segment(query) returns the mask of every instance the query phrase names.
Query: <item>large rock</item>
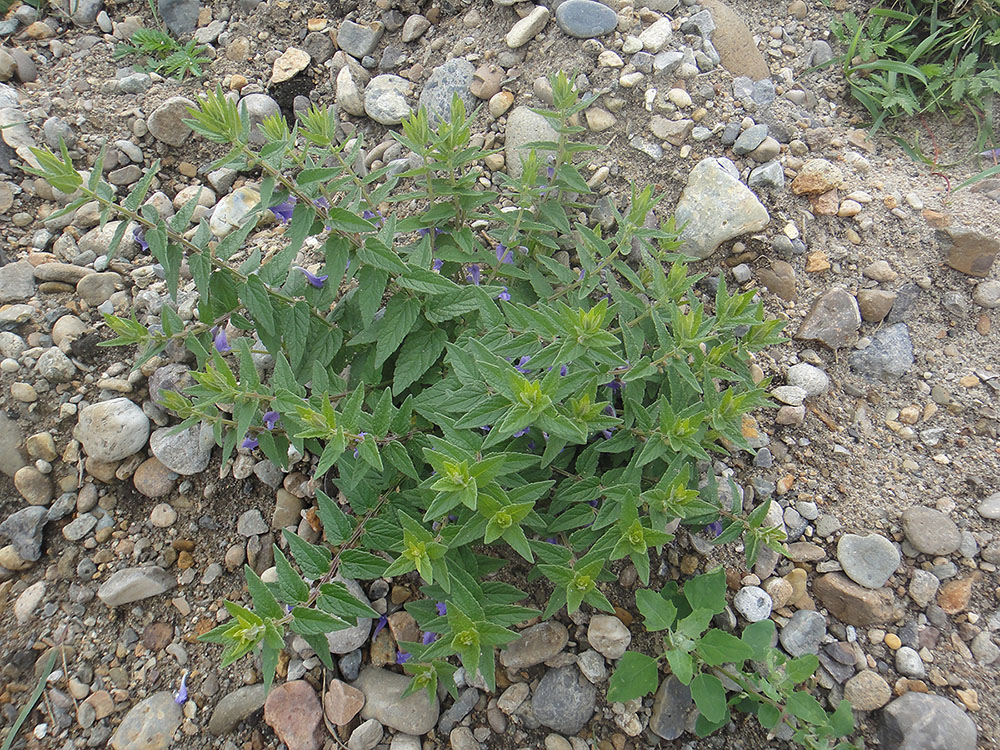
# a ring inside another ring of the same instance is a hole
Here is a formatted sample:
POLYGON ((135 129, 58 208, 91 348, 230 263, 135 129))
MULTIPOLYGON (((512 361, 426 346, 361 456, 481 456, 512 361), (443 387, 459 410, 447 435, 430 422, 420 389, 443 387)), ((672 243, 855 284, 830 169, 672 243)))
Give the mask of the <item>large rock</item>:
POLYGON ((881 535, 871 534, 863 536, 852 534, 845 534, 838 540, 837 557, 847 576, 864 587, 874 589, 883 587, 900 564, 901 558, 899 551, 893 543, 881 535))
POLYGON ((189 99, 179 96, 172 96, 155 109, 147 120, 149 132, 158 140, 171 146, 182 146, 193 130, 183 121, 189 118, 188 108, 195 108, 195 103, 189 99))
POLYGON ((770 222, 767 211, 757 198, 738 178, 738 171, 729 159, 706 158, 697 164, 689 175, 687 184, 680 196, 675 214, 678 225, 682 227, 680 252, 701 259, 707 258, 724 242, 747 233, 761 230, 770 222))
POLYGON ((137 703, 126 715, 111 739, 110 746, 116 750, 165 750, 173 745, 173 734, 179 727, 183 718, 181 706, 169 691, 160 691, 137 703))
POLYGON ((174 575, 157 566, 126 568, 115 572, 98 588, 98 596, 108 607, 116 607, 161 594, 175 587, 177 582, 174 575))
POLYGON ((817 579, 813 586, 813 592, 830 612, 845 624, 861 626, 884 623, 894 619, 894 600, 891 593, 886 590, 876 591, 862 587, 840 573, 828 573, 817 579))
POLYGON ((843 287, 833 287, 816 300, 794 335, 795 339, 821 342, 831 349, 837 349, 852 345, 857 339, 857 332, 861 324, 861 318, 856 299, 843 287))
POLYGON ((567 34, 574 37, 584 39, 592 38, 613 32, 616 28, 618 20, 615 11, 605 4, 591 0, 566 0, 558 5, 555 12, 557 25, 567 34))
MULTIPOLYGON (((547 119, 523 106, 519 106, 508 115, 505 136, 505 157, 508 175, 518 179, 523 173, 523 163, 532 149, 526 148, 526 144, 537 141, 558 141, 558 135, 547 119)), ((537 155, 542 162, 550 152, 540 151, 537 155)))
POLYGON ((311 685, 304 680, 296 680, 274 687, 267 696, 264 706, 264 717, 265 721, 289 750, 318 750, 322 747, 326 732, 322 722, 322 708, 319 698, 311 685))
POLYGON ((160 16, 170 31, 175 36, 179 36, 193 32, 196 28, 201 5, 199 0, 158 0, 158 7, 160 16))
POLYGON ((222 198, 214 208, 209 224, 212 234, 219 238, 223 238, 238 228, 253 209, 260 201, 260 194, 254 189, 247 187, 241 187, 222 198))
POLYGON ((947 263, 954 269, 971 276, 984 277, 988 276, 998 253, 1000 253, 1000 241, 995 233, 986 234, 961 225, 942 230, 944 247, 948 254, 947 263))
POLYGON ((123 459, 135 453, 144 447, 149 436, 149 420, 140 407, 127 398, 117 398, 88 406, 80 411, 74 436, 81 441, 88 456, 100 462, 111 462, 123 459))
POLYGON ((715 27, 712 35, 711 42, 719 56, 722 65, 735 76, 746 76, 755 81, 768 78, 770 74, 766 60, 755 44, 752 33, 744 19, 728 5, 718 0, 701 0, 700 5, 710 11, 715 27))
POLYGON ((410 683, 410 677, 383 669, 369 666, 362 671, 353 686, 365 694, 365 704, 360 714, 363 720, 375 719, 384 725, 402 733, 420 736, 432 730, 437 723, 440 712, 440 705, 436 695, 431 701, 426 690, 418 690, 405 698, 401 697, 410 683))
POLYGON ((48 519, 48 509, 37 504, 20 510, 10 515, 0 525, 0 534, 8 538, 22 560, 33 562, 40 558, 44 526, 48 519))
POLYGON ((938 556, 949 555, 957 551, 961 544, 961 532, 955 522, 943 513, 935 509, 923 506, 913 506, 905 510, 902 515, 903 532, 907 540, 918 552, 938 556))
POLYGON ((658 736, 667 740, 677 740, 685 730, 689 714, 693 705, 690 689, 678 680, 673 674, 662 681, 655 696, 649 723, 650 730, 658 736))
POLYGON ((384 29, 381 24, 375 24, 371 26, 363 25, 350 21, 342 21, 337 33, 337 43, 340 48, 355 58, 360 59, 372 53, 383 35, 384 29))
POLYGON ((239 688, 223 697, 216 706, 208 723, 208 728, 211 733, 217 736, 231 733, 238 725, 263 707, 267 696, 264 684, 260 683, 239 688))
POLYGON ((180 475, 193 475, 204 471, 210 461, 212 449, 214 445, 213 431, 210 424, 201 423, 189 427, 177 432, 175 427, 166 427, 154 431, 150 438, 150 448, 155 457, 170 470, 180 475))
POLYGON ((35 294, 34 267, 26 261, 19 261, 15 263, 10 263, 0 268, 0 303, 25 301, 35 294))
POLYGON ((546 621, 525 629, 517 640, 510 643, 500 654, 500 661, 503 666, 512 670, 524 669, 544 662, 561 652, 568 642, 569 636, 565 626, 555 621, 546 621))
POLYGON ((884 708, 879 733, 881 747, 885 750, 977 750, 977 729, 972 719, 954 703, 944 697, 926 693, 908 692, 884 708))
POLYGON ((465 105, 466 111, 471 113, 475 103, 469 87, 477 70, 472 63, 462 58, 455 58, 433 69, 419 96, 418 106, 426 108, 430 122, 434 124, 443 120, 450 121, 453 96, 458 95, 465 105))
POLYGON ((889 381, 897 380, 905 374, 914 363, 913 349, 907 325, 903 323, 897 323, 880 329, 873 337, 868 347, 852 353, 849 359, 850 368, 867 377, 889 381))
POLYGON ((412 112, 408 99, 412 90, 412 84, 399 76, 385 74, 374 77, 366 88, 364 94, 364 105, 365 113, 372 119, 384 125, 397 125, 412 112))
POLYGON ((575 664, 548 670, 539 683, 531 702, 532 713, 541 724, 564 735, 575 735, 588 723, 594 711, 596 696, 596 688, 588 681, 575 664))

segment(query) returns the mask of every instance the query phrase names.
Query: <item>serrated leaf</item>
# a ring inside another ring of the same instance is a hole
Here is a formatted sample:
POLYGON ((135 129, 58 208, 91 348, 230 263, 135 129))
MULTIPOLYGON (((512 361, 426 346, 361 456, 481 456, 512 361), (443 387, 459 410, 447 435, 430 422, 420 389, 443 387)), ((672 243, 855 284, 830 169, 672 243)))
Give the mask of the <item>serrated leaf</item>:
POLYGON ((249 592, 255 608, 262 617, 276 619, 281 618, 284 614, 284 610, 271 592, 256 573, 249 566, 245 566, 244 571, 249 592))
POLYGON ((324 535, 327 542, 333 545, 339 545, 351 538, 354 531, 354 524, 350 519, 330 497, 320 490, 316 490, 316 498, 318 507, 317 513, 324 527, 324 535))
POLYGON ((725 690, 720 680, 713 675, 702 673, 693 678, 690 685, 691 694, 698 709, 707 720, 714 723, 719 722, 728 716, 728 710, 725 690))
POLYGON ((294 607, 292 611, 293 618, 290 623, 290 628, 295 632, 302 635, 320 635, 349 627, 349 623, 340 618, 319 610, 302 607, 294 607))
POLYGON ((412 332, 404 340, 395 364, 392 389, 393 395, 398 395, 425 374, 428 370, 440 357, 448 337, 444 330, 432 328, 412 332))
POLYGON ((806 691, 796 691, 789 696, 785 704, 786 711, 796 717, 812 724, 821 725, 827 722, 827 715, 817 700, 806 691))
POLYGON ((326 548, 308 543, 296 534, 284 528, 281 532, 289 546, 289 550, 295 560, 308 578, 316 580, 326 575, 329 571, 330 563, 332 558, 330 553, 326 548))
POLYGON ((366 580, 370 580, 381 577, 389 565, 383 558, 363 551, 350 549, 342 551, 340 568, 341 572, 345 577, 366 580))
POLYGON ((277 577, 277 585, 283 600, 289 603, 305 602, 309 596, 309 587, 298 573, 293 568, 284 554, 278 547, 273 546, 277 577))
POLYGON ((677 609, 673 604, 662 597, 659 593, 646 589, 638 589, 636 593, 636 605, 644 619, 644 626, 648 631, 653 632, 672 628, 677 614, 677 609))
POLYGON ((716 666, 726 663, 739 663, 753 657, 753 649, 746 643, 732 635, 721 630, 713 628, 707 631, 699 640, 696 648, 704 661, 711 666, 716 666))
POLYGON ((609 682, 607 697, 608 702, 625 702, 648 695, 656 690, 658 686, 658 665, 657 660, 644 654, 632 651, 626 651, 619 661, 609 682))

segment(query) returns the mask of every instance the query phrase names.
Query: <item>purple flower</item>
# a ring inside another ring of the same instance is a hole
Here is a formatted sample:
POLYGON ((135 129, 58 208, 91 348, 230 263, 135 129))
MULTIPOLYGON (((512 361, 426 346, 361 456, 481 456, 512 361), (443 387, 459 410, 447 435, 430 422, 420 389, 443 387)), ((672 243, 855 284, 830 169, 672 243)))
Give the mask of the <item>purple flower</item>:
POLYGON ((403 664, 407 662, 411 658, 411 654, 401 651, 397 651, 396 660, 396 664, 403 664))
POLYGON ((374 632, 372 634, 372 640, 386 627, 387 623, 387 616, 385 615, 380 616, 375 628, 374 632))
POLYGON ((467 280, 477 286, 480 284, 481 272, 480 266, 477 264, 473 264, 469 267, 469 271, 467 275, 467 280))
MULTIPOLYGON (((365 432, 360 432, 358 436, 358 440, 356 445, 359 445, 363 440, 366 434, 365 432)), ((359 457, 359 449, 360 448, 356 447, 353 452, 354 459, 359 457)))
POLYGON ((488 432, 492 429, 490 425, 484 425, 479 428, 484 432, 488 432))
POLYGON ((144 236, 144 231, 139 227, 135 227, 133 231, 133 237, 135 241, 139 244, 141 251, 145 252, 149 250, 149 244, 145 241, 144 236))
POLYGON ((188 692, 186 684, 187 670, 182 675, 178 689, 174 696, 174 703, 182 705, 188 700, 188 692))
POLYGON ((447 613, 447 606, 445 602, 436 602, 435 604, 436 610, 439 616, 445 616, 447 613))
POLYGON ((549 537, 545 539, 546 542, 552 544, 558 544, 558 541, 556 537, 549 537))
POLYGON ((526 355, 521 357, 517 365, 515 365, 515 369, 519 372, 523 374, 527 374, 529 370, 524 367, 530 360, 530 356, 526 355))
POLYGON ((588 502, 590 506, 595 508, 598 507, 599 501, 598 499, 595 499, 588 502))
POLYGON ((496 259, 502 263, 510 264, 514 264, 514 256, 512 251, 508 250, 506 246, 502 244, 498 244, 496 247, 496 259))
POLYGON ((560 376, 566 376, 568 372, 568 366, 564 364, 560 366, 560 371, 559 369, 560 376))
POLYGON ((228 341, 227 336, 223 327, 220 326, 212 329, 213 339, 214 346, 219 353, 225 353, 231 351, 231 347, 228 341))
POLYGON ((253 437, 246 437, 242 443, 242 447, 251 450, 258 448, 259 444, 258 440, 253 437))
POLYGON ((998 149, 987 150, 979 153, 978 156, 986 158, 991 158, 995 160, 1000 158, 1000 148, 996 148, 998 149))
POLYGON ((422 638, 423 645, 429 645, 434 642, 437 638, 437 634, 430 632, 425 632, 422 638))
POLYGON ((443 265, 443 260, 438 258, 434 258, 432 264, 432 270, 439 272, 443 265))
POLYGON ((287 200, 274 206, 269 207, 269 209, 281 224, 288 224, 292 217, 296 200, 296 196, 290 196, 287 200))
POLYGON ((552 166, 548 166, 546 172, 547 170, 547 175, 550 180, 554 178, 555 174, 555 168, 552 166))
POLYGON ((321 196, 314 201, 314 205, 321 208, 329 209, 330 205, 327 199, 321 196))
POLYGON ((304 268, 300 267, 294 267, 304 274, 309 284, 316 288, 322 288, 325 282, 330 276, 327 274, 319 276, 313 274, 304 268))
POLYGON ((276 411, 271 410, 264 413, 263 418, 263 422, 268 431, 273 430, 280 418, 280 414, 276 411))
POLYGON ((526 427, 515 432, 512 437, 520 437, 528 433, 530 429, 530 427, 526 427))
POLYGON ((615 392, 620 391, 622 387, 622 383, 616 379, 606 384, 606 387, 615 392))
POLYGON ((507 286, 503 286, 502 291, 497 297, 498 300, 503 301, 511 301, 511 296, 509 293, 507 286))
POLYGON ((605 429, 601 431, 605 439, 609 439, 609 441, 612 437, 613 432, 613 428, 608 428, 610 429, 605 429))
POLYGON ((581 267, 578 277, 578 281, 582 281, 585 275, 585 270, 581 267))
POLYGON ((722 525, 721 521, 714 521, 706 526, 705 529, 711 533, 713 538, 719 536, 722 532, 722 525))
POLYGON ((368 210, 362 211, 362 218, 366 220, 372 221, 377 226, 381 226, 384 222, 384 218, 380 212, 373 212, 368 210))

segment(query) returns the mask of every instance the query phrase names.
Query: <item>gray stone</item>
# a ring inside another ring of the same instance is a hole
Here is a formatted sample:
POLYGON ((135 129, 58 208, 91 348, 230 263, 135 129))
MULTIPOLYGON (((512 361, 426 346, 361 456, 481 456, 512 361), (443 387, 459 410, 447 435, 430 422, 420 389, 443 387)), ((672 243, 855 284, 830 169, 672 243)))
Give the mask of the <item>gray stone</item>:
POLYGON ((191 475, 200 473, 208 466, 214 441, 212 428, 210 424, 198 423, 178 432, 174 427, 162 428, 153 432, 150 438, 150 448, 153 454, 162 464, 175 473, 183 475, 191 475))
POLYGON ((909 593, 911 598, 920 608, 924 608, 933 601, 940 585, 940 580, 930 572, 917 568, 913 573, 909 586, 909 593))
POLYGON ((383 29, 380 23, 370 27, 350 21, 343 21, 340 26, 337 33, 337 43, 340 49, 357 59, 361 59, 374 51, 383 34, 383 29))
POLYGON ((610 33, 616 29, 618 20, 615 11, 608 6, 594 0, 565 0, 556 9, 556 22, 565 34, 578 38, 585 39, 597 37, 610 33))
POLYGON ((973 301, 977 304, 985 308, 991 309, 1000 307, 1000 281, 994 280, 987 280, 977 284, 973 294, 973 301))
POLYGON ((744 586, 736 595, 733 602, 735 609, 746 619, 751 622, 756 622, 769 618, 772 608, 772 601, 766 591, 756 586, 744 586))
POLYGON ((782 647, 789 655, 796 657, 806 654, 817 654, 823 638, 826 634, 826 621, 824 616, 817 611, 800 609, 796 611, 792 617, 782 629, 779 636, 782 647))
POLYGON ((784 188, 785 180, 783 167, 779 161, 772 161, 752 170, 748 178, 748 185, 751 189, 760 190, 780 190, 784 188))
MULTIPOLYGON (((547 119, 525 107, 519 106, 508 115, 506 127, 505 156, 508 174, 514 178, 519 178, 523 173, 523 160, 527 158, 530 150, 525 148, 525 144, 536 141, 558 141, 558 135, 547 119)), ((543 162, 549 152, 542 152, 537 155, 543 162)))
POLYGON ((569 636, 565 626, 555 621, 546 621, 525 629, 517 640, 510 643, 500 654, 500 661, 503 666, 512 670, 524 669, 544 662, 561 652, 568 642, 569 636))
MULTIPOLYGON (((12 478, 20 468, 27 465, 19 447, 25 441, 17 423, 9 418, 4 411, 0 410, 0 472, 12 478)), ((0 335, 6 335, 13 336, 14 334, 5 333, 0 335)))
POLYGON ((88 535, 96 526, 98 521, 96 517, 90 513, 82 513, 61 529, 64 537, 70 541, 79 541, 88 535))
POLYGON ((829 389, 829 378, 824 371, 810 364, 802 362, 790 367, 786 374, 786 381, 789 385, 801 388, 806 392, 806 397, 810 398, 821 395, 829 389))
POLYGON ((634 135, 629 140, 628 145, 632 148, 648 156, 654 161, 659 161, 663 155, 663 149, 660 144, 651 142, 644 138, 638 135, 634 135))
POLYGON ((862 350, 853 352, 849 359, 850 367, 857 372, 868 377, 883 380, 896 380, 903 376, 912 366, 914 362, 913 347, 910 339, 908 327, 905 323, 898 323, 881 329, 875 333, 869 346, 862 350))
POLYGON ((686 186, 682 192, 675 213, 677 223, 682 227, 680 252, 702 259, 709 257, 723 242, 747 233, 763 229, 769 223, 769 214, 753 193, 734 176, 735 166, 727 159, 706 158, 697 164, 691 172, 686 186))
POLYGON ((126 568, 115 572, 99 587, 98 596, 108 607, 116 607, 161 594, 175 587, 177 582, 174 576, 162 568, 157 566, 126 568))
POLYGON ((8 264, 0 268, 0 303, 23 301, 33 297, 35 290, 34 267, 26 260, 8 264))
POLYGON ((615 615, 592 615, 587 632, 587 640, 594 649, 608 659, 620 659, 631 642, 631 634, 623 622, 615 615))
POLYGON ((667 740, 674 740, 680 737, 686 728, 689 714, 693 705, 690 689, 678 680, 673 674, 662 681, 656 694, 649 721, 649 729, 658 736, 667 740))
POLYGON ((76 374, 76 367, 62 350, 53 346, 41 354, 36 364, 36 368, 40 375, 51 383, 66 383, 72 380, 76 374))
POLYGON ((974 722, 959 706, 944 697, 927 693, 907 692, 884 708, 879 733, 879 739, 883 748, 895 750, 975 750, 977 746, 977 730, 974 722))
POLYGON ((996 492, 988 497, 978 504, 977 508, 977 512, 984 518, 992 520, 1000 520, 1000 492, 996 492))
POLYGON ((459 695, 458 699, 445 711, 441 714, 438 726, 438 732, 443 735, 450 733, 452 729, 474 709, 478 701, 480 693, 476 687, 466 687, 459 695))
POLYGON ((362 653, 360 649, 356 649, 344 655, 337 661, 338 670, 345 681, 352 681, 358 679, 362 657, 362 653))
POLYGON ((179 727, 183 718, 181 705, 176 702, 171 692, 162 691, 153 694, 132 707, 122 720, 110 741, 110 746, 116 750, 165 750, 173 745, 173 734, 179 727))
POLYGON ((903 531, 907 540, 918 552, 938 556, 950 555, 959 549, 961 542, 961 533, 956 524, 945 514, 935 509, 923 506, 913 506, 903 511, 902 518, 903 531))
POLYGON ((382 739, 384 732, 382 725, 373 718, 364 722, 355 728, 351 734, 347 746, 349 750, 373 750, 382 739))
POLYGON ((200 7, 200 0, 158 0, 157 5, 162 19, 174 36, 179 36, 193 32, 197 24, 200 7))
POLYGON ((156 369, 149 378, 148 385, 150 400, 156 403, 161 402, 163 391, 171 391, 176 393, 183 394, 184 390, 195 383, 189 367, 181 363, 170 363, 156 369))
POLYGON ((144 447, 149 436, 149 420, 140 407, 126 398, 117 398, 88 406, 80 411, 77 426, 74 434, 82 443, 87 454, 98 461, 107 462, 118 461, 135 453, 144 447))
POLYGON ((833 59, 834 55, 833 51, 829 44, 823 40, 814 40, 810 51, 809 64, 811 66, 821 65, 828 62, 833 59))
POLYGON ((891 541, 877 534, 869 534, 865 536, 846 534, 838 542, 837 557, 846 575, 860 585, 873 589, 882 588, 898 567, 901 560, 900 552, 891 541))
POLYGON ((453 98, 456 94, 464 104, 467 112, 471 113, 475 105, 470 88, 476 69, 473 64, 462 58, 455 58, 433 69, 420 94, 418 105, 427 109, 429 119, 432 125, 442 120, 449 121, 451 116, 451 107, 453 98))
POLYGON ((237 532, 244 537, 258 536, 266 533, 269 529, 260 510, 256 508, 252 508, 242 513, 237 520, 237 532))
POLYGON ((738 137, 733 145, 733 152, 738 155, 744 155, 748 154, 759 146, 768 135, 768 126, 765 124, 756 124, 743 131, 738 137))
POLYGON ((179 96, 172 96, 155 109, 147 120, 149 132, 158 140, 175 147, 182 145, 193 130, 183 121, 189 118, 188 107, 195 108, 195 103, 189 99, 179 96))
POLYGON ((842 287, 834 287, 817 299, 794 335, 795 339, 817 341, 832 349, 837 349, 853 344, 857 337, 857 332, 861 324, 861 318, 856 299, 842 287))
POLYGON ((353 686, 364 693, 366 699, 360 715, 363 720, 375 719, 385 726, 402 733, 419 736, 431 731, 439 721, 440 705, 436 696, 431 700, 425 690, 418 690, 405 698, 401 697, 408 687, 411 677, 371 666, 362 671, 353 686))
POLYGON ((384 125, 396 125, 411 114, 411 108, 407 98, 411 90, 411 84, 403 78, 393 75, 379 75, 372 79, 366 88, 364 94, 364 105, 365 113, 372 119, 384 125))
POLYGON ((260 124, 267 118, 280 112, 280 108, 277 102, 271 97, 262 93, 252 93, 240 99, 240 107, 246 107, 247 115, 251 127, 250 132, 250 143, 256 145, 262 145, 268 140, 260 128, 260 124))
POLYGON ((576 735, 587 723, 593 714, 596 698, 596 688, 585 678, 576 665, 572 665, 548 670, 539 683, 532 698, 531 707, 535 718, 544 726, 565 735, 576 735))
MULTIPOLYGON (((327 641, 332 654, 346 654, 359 648, 367 642, 372 626, 372 618, 364 617, 357 617, 355 626, 325 634, 327 641)), ((351 595, 367 605, 371 603, 356 580, 343 578, 339 576, 333 580, 344 584, 351 595)), ((415 734, 423 734, 423 732, 415 732, 415 734)))
POLYGON ((323 32, 311 32, 306 35, 302 42, 302 48, 317 65, 321 65, 331 58, 335 51, 334 45, 328 34, 323 32))
POLYGON ((518 49, 526 44, 539 34, 548 22, 551 14, 549 9, 541 5, 533 7, 529 13, 514 24, 505 37, 505 42, 510 49, 518 49))
POLYGON ((984 630, 974 637, 971 644, 971 651, 979 663, 985 667, 995 662, 1000 656, 1000 648, 993 641, 990 631, 984 630))
POLYGON ((250 213, 260 201, 260 194, 250 187, 244 186, 223 197, 214 208, 209 224, 212 234, 221 239, 237 229, 248 217, 250 213))
POLYGON ((240 723, 264 707, 267 692, 263 684, 256 684, 239 688, 225 696, 219 701, 214 710, 208 724, 209 731, 214 735, 218 736, 228 734, 234 731, 240 723))
POLYGON ((902 646, 895 652, 895 662, 896 670, 901 674, 908 677, 919 679, 925 677, 925 669, 919 653, 913 648, 906 646, 902 646))
POLYGON ((0 535, 7 537, 22 560, 33 562, 40 558, 44 526, 48 519, 47 508, 40 506, 30 506, 17 511, 9 516, 0 525, 0 535))
POLYGON ((122 280, 120 275, 114 272, 91 273, 80 279, 76 287, 77 295, 93 307, 97 307, 111 297, 117 289, 121 288, 122 280))

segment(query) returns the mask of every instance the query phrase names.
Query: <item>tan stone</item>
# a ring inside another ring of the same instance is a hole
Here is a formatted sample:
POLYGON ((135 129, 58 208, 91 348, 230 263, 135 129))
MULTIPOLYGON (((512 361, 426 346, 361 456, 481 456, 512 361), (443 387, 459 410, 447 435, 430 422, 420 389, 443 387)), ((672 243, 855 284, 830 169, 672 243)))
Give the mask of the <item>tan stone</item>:
POLYGON ((710 11, 716 27, 712 37, 712 42, 718 53, 723 67, 735 76, 747 76, 756 81, 770 77, 770 72, 766 59, 754 43, 753 36, 748 25, 734 9, 720 0, 702 0, 701 5, 710 11))
POLYGON ((891 593, 885 590, 875 591, 860 586, 840 573, 829 573, 818 578, 813 585, 813 592, 833 615, 846 624, 861 626, 886 622, 893 619, 894 615, 893 609, 894 599, 891 593))
POLYGON ((331 681, 323 700, 324 711, 328 720, 335 725, 340 726, 347 725, 362 709, 365 703, 365 696, 363 692, 337 679, 331 681))

